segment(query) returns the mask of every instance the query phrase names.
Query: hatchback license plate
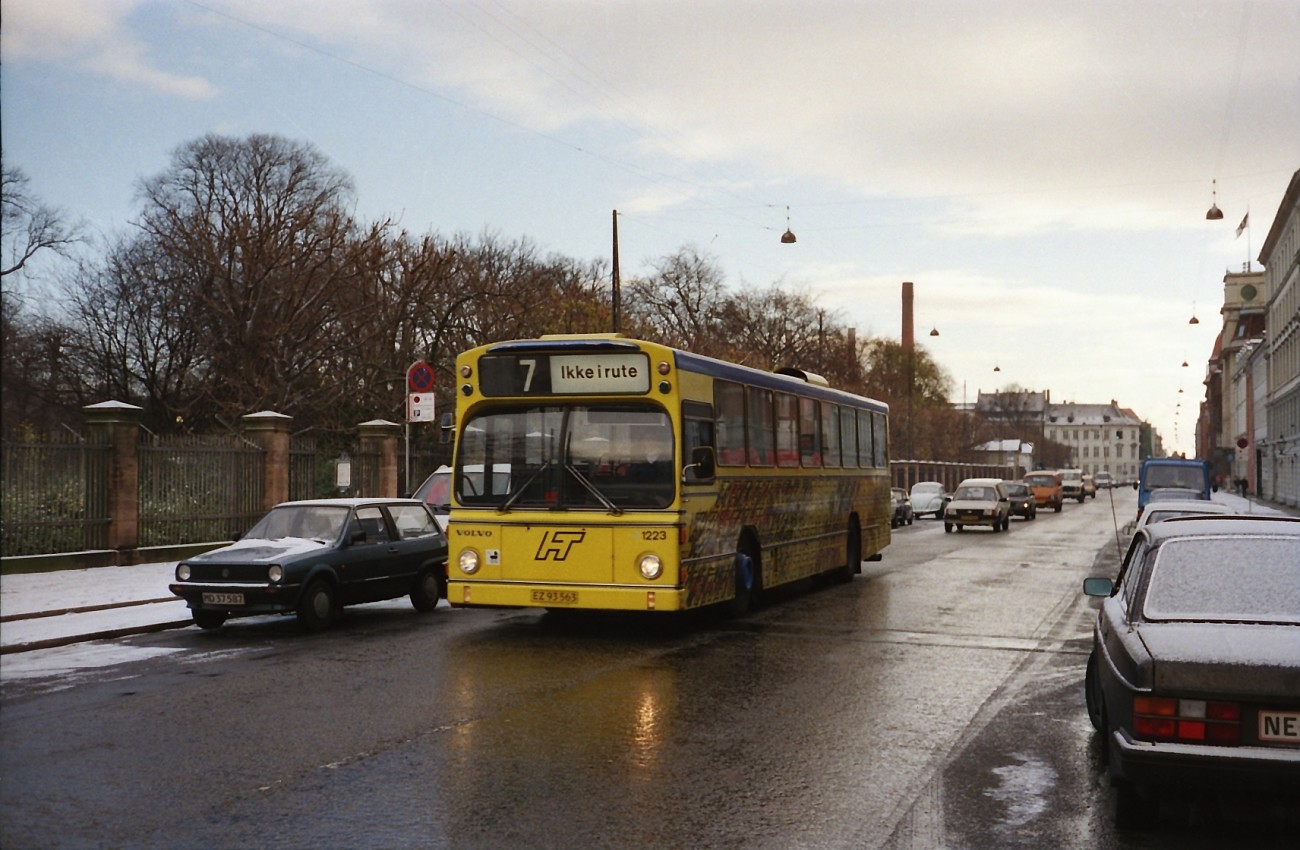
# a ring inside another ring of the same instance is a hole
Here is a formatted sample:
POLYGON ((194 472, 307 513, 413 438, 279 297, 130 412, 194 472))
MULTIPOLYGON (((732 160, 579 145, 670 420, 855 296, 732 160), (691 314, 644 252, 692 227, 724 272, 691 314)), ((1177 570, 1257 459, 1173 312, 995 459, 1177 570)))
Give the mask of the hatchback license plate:
POLYGON ((206 592, 202 594, 202 600, 203 604, 212 605, 234 605, 241 606, 245 604, 245 596, 241 593, 224 593, 206 592))
POLYGON ((1300 745, 1300 712, 1286 711, 1260 711, 1258 717, 1258 734, 1260 741, 1274 743, 1284 743, 1300 745))

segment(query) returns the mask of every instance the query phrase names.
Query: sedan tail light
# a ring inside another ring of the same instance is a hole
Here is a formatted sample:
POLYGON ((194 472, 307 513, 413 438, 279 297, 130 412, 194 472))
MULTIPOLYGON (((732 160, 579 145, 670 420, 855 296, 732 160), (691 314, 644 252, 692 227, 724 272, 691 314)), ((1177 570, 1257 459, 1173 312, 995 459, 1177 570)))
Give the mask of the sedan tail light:
POLYGON ((1153 741, 1164 741, 1234 746, 1240 742, 1240 705, 1233 702, 1197 700, 1147 696, 1135 696, 1133 703, 1133 715, 1134 733, 1138 738, 1153 741))

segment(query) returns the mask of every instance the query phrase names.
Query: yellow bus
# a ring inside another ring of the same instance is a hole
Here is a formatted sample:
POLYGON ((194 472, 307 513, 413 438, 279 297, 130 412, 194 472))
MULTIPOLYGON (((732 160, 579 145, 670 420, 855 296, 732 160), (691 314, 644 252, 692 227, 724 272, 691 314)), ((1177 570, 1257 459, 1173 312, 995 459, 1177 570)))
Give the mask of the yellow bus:
POLYGON ((764 590, 824 573, 850 581, 864 558, 876 561, 890 540, 888 405, 831 388, 818 376, 790 369, 766 372, 615 334, 549 336, 484 345, 459 355, 456 368, 457 402, 447 598, 452 605, 671 612, 724 604, 737 616, 752 608, 764 590))

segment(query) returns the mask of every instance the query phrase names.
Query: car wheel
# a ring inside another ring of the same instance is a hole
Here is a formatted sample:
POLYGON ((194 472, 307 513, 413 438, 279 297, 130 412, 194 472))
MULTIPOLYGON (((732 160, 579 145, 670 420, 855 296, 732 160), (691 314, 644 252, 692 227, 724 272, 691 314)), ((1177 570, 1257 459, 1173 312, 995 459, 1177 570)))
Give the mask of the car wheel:
POLYGON ((297 616, 300 622, 308 631, 315 632, 328 628, 335 620, 337 613, 337 602, 333 587, 325 579, 316 579, 310 583, 304 591, 297 609, 297 616))
POLYGON ((1126 780, 1117 780, 1114 786, 1115 802, 1115 825, 1122 829, 1142 829, 1152 827, 1158 819, 1158 802, 1144 799, 1133 784, 1126 780))
POLYGON ((206 630, 210 630, 220 628, 224 623, 228 617, 227 613, 219 611, 199 610, 194 610, 192 613, 194 623, 200 628, 206 630))
POLYGON ((909 516, 907 520, 907 525, 911 526, 913 524, 914 520, 914 516, 909 516))
POLYGON ((945 522, 944 525, 944 529, 945 533, 951 533, 953 529, 953 524, 945 522))
POLYGON ((413 606, 417 611, 425 612, 434 610, 442 594, 442 583, 435 569, 430 568, 424 571, 418 576, 410 594, 410 599, 413 606))
POLYGON ((1104 735, 1106 728, 1106 721, 1104 699, 1097 673, 1097 652, 1094 648, 1088 659, 1085 675, 1085 699, 1089 719, 1095 729, 1104 735))
POLYGON ((956 529, 959 533, 963 532, 964 528, 962 524, 956 524, 956 529))
POLYGON ((1062 511, 1063 505, 1063 503, 1057 503, 1054 507, 1054 511, 1058 513, 1062 511))

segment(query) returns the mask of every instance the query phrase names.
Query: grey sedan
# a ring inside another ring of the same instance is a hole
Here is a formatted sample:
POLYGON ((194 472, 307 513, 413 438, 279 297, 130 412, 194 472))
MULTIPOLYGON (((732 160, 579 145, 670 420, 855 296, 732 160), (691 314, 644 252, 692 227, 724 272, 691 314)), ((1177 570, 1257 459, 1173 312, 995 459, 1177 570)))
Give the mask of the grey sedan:
POLYGON ((1117 825, 1127 828, 1151 824, 1162 800, 1217 795, 1300 801, 1300 518, 1225 515, 1173 518, 1138 528, 1115 579, 1090 577, 1083 585, 1087 595, 1103 597, 1085 677, 1085 697, 1090 720, 1101 734, 1111 783, 1115 790, 1117 825))

